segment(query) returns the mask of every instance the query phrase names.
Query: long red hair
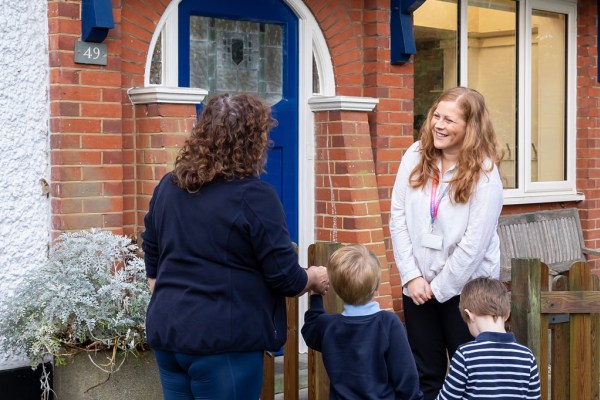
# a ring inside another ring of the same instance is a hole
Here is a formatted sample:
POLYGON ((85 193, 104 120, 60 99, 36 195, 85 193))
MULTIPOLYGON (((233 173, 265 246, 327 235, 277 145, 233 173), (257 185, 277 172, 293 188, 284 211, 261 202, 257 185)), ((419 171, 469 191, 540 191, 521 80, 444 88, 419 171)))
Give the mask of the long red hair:
POLYGON ((466 124, 466 132, 463 144, 458 157, 456 173, 450 182, 450 198, 456 203, 467 203, 474 191, 482 172, 490 172, 494 165, 498 165, 502 158, 499 148, 496 134, 483 96, 476 90, 464 87, 454 87, 443 92, 428 111, 427 117, 420 130, 420 145, 421 159, 410 174, 409 181, 411 188, 424 188, 427 182, 440 174, 437 164, 442 155, 442 151, 434 147, 432 119, 439 103, 443 101, 456 102, 466 124), (487 168, 483 165, 486 159, 490 159, 491 163, 487 168))

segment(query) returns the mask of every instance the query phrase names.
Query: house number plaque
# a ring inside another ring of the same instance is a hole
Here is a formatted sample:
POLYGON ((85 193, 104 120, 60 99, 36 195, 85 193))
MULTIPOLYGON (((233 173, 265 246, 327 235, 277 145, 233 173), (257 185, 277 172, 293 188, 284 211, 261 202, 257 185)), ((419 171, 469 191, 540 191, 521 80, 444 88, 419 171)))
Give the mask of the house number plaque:
POLYGON ((76 41, 75 46, 75 54, 74 59, 75 63, 86 64, 107 65, 107 45, 102 43, 84 42, 80 41, 76 41))

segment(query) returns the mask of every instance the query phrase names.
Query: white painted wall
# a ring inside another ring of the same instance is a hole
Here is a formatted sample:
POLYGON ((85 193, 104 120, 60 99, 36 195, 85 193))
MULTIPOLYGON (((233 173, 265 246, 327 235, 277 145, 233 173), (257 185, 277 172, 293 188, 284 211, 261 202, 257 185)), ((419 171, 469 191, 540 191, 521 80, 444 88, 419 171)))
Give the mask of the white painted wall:
MULTIPOLYGON (((49 85, 47 0, 30 0, 24 1, 0 0, 0 292, 0 296, 12 291, 27 271, 41 264, 46 258, 50 227, 50 201, 43 193, 39 181, 42 177, 49 181, 49 85)), ((29 365, 28 361, 14 354, 4 354, 0 348, 0 370, 29 365)))

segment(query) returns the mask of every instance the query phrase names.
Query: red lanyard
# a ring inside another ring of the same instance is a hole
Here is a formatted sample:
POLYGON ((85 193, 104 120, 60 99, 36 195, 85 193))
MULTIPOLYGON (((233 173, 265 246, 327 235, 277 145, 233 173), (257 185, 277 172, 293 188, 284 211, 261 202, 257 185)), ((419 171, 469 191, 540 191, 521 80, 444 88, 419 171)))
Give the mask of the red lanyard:
POLYGON ((436 195, 439 182, 439 177, 435 176, 432 181, 432 186, 430 198, 430 208, 431 224, 432 228, 438 213, 439 206, 443 197, 444 197, 448 190, 449 185, 446 186, 436 201, 435 197, 436 195))

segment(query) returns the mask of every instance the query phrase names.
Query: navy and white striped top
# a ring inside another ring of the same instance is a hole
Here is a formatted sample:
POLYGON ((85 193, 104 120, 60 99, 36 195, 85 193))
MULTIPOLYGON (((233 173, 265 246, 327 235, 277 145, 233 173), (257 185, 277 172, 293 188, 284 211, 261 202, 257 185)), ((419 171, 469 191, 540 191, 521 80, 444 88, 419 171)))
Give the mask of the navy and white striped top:
POLYGON ((451 361, 450 370, 442 388, 436 400, 473 399, 540 399, 540 384, 537 364, 534 356, 529 348, 517 343, 513 333, 487 332, 481 332, 474 341, 461 345, 455 353, 451 361))

